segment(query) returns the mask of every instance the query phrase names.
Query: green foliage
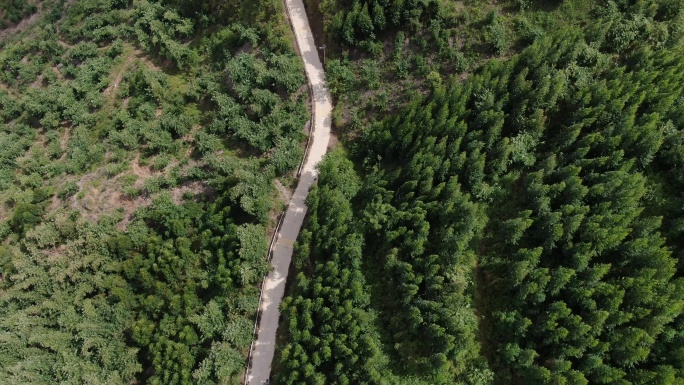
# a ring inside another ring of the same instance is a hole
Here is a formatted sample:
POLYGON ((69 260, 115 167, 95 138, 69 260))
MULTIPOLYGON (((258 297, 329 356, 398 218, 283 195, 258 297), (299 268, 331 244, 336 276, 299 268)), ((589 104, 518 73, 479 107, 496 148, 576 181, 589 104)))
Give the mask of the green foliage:
MULTIPOLYGON (((447 153, 454 154, 434 164, 450 165, 479 199, 489 202, 489 220, 481 246, 482 291, 485 298, 502 298, 483 305, 494 319, 485 326, 492 331, 484 341, 490 350, 506 353, 489 357, 503 382, 523 382, 568 381, 572 383, 604 383, 620 379, 635 381, 628 368, 636 367, 645 375, 656 368, 650 364, 656 339, 681 310, 683 294, 680 282, 675 277, 674 261, 664 247, 665 240, 657 231, 661 220, 644 214, 645 168, 659 149, 662 134, 648 116, 668 116, 670 104, 639 113, 643 93, 654 87, 647 72, 630 73, 623 68, 607 70, 599 64, 588 71, 605 71, 603 77, 581 86, 571 81, 574 68, 586 53, 582 42, 567 43, 575 38, 566 36, 534 46, 507 65, 492 63, 465 84, 443 92, 389 124, 395 129, 392 136, 373 130, 371 153, 383 154, 385 160, 405 165, 407 154, 419 154, 424 142, 432 157, 441 152, 425 140, 441 132, 446 143, 461 143, 447 153), (433 129, 417 136, 413 128, 434 118, 433 129), (465 120, 467 127, 446 122, 465 120), (656 293, 654 298, 638 293, 656 293), (502 117, 506 124, 495 123, 502 117)), ((664 85, 661 94, 676 95, 682 91, 664 85)), ((655 75, 662 70, 657 65, 651 70, 655 75)))
POLYGON ((442 11, 444 4, 438 0, 396 2, 381 0, 356 0, 350 3, 327 1, 322 4, 321 8, 330 20, 330 31, 334 37, 349 45, 361 45, 365 42, 372 41, 388 29, 407 26, 415 30, 421 27, 422 22, 438 16, 442 11))
POLYGON ((486 18, 485 23, 486 24, 485 31, 485 39, 492 47, 495 52, 499 55, 501 55, 505 53, 509 45, 504 28, 502 25, 501 18, 497 15, 495 11, 491 11, 486 18))
POLYGON ((65 199, 76 194, 79 190, 79 186, 74 182, 70 182, 65 185, 63 189, 58 192, 58 197, 62 199, 65 199))
POLYGON ((375 368, 381 359, 376 335, 371 330, 374 318, 368 308, 370 299, 360 267, 361 240, 352 223, 350 199, 357 193, 359 186, 350 162, 338 153, 331 153, 320 166, 325 181, 311 192, 307 202, 310 212, 310 225, 316 235, 305 248, 311 250, 310 259, 319 261, 306 267, 315 272, 316 279, 307 279, 302 273, 297 277, 296 294, 283 302, 283 312, 291 341, 283 349, 281 359, 284 368, 277 379, 284 384, 307 383, 372 383, 380 380, 380 374, 375 368))
MULTIPOLYGON (((321 164, 320 179, 309 200, 310 216, 295 259, 301 275, 286 302, 285 323, 288 335, 281 353, 282 383, 329 382, 336 375, 351 383, 441 383, 582 384, 681 383, 684 378, 682 355, 684 307, 682 193, 682 80, 684 73, 679 42, 646 38, 640 25, 620 44, 611 43, 619 31, 601 31, 603 23, 582 31, 559 31, 546 35, 530 32, 531 46, 509 60, 493 60, 463 80, 430 78, 432 93, 414 99, 394 115, 357 130, 358 138, 351 143, 354 165, 334 157, 321 164), (326 336, 338 333, 336 340, 356 342, 355 356, 342 355, 343 347, 328 355, 326 336), (338 320, 351 312, 357 316, 342 326, 338 320), (367 339, 358 343, 356 326, 367 339)), ((678 10, 666 17, 661 5, 645 1, 633 6, 609 2, 610 19, 661 28, 681 18, 678 10)), ((491 34, 484 38, 500 55, 509 51, 502 17, 493 12, 484 20, 491 34)), ((404 37, 399 32, 391 65, 405 55, 404 37)))
POLYGON ((181 17, 174 9, 169 9, 158 3, 144 0, 136 3, 135 26, 135 32, 139 41, 143 47, 158 49, 161 56, 173 61, 176 67, 182 69, 195 67, 199 61, 198 53, 186 45, 177 40, 189 37, 194 33, 194 22, 190 19, 181 17))
MULTIPOLYGON (((378 172, 364 185, 343 153, 333 152, 321 163, 318 186, 310 194, 308 204, 310 215, 304 244, 298 246, 298 253, 308 253, 297 257, 302 270, 292 295, 284 301, 285 323, 288 327, 290 342, 283 347, 281 358, 283 373, 279 379, 284 383, 331 381, 341 378, 350 383, 379 383, 386 379, 411 378, 410 383, 452 383, 458 379, 465 380, 468 371, 489 372, 476 358, 475 315, 459 307, 466 303, 467 270, 454 265, 458 262, 466 263, 475 255, 465 249, 482 226, 480 209, 461 193, 455 181, 436 185, 436 191, 422 190, 426 195, 418 197, 409 191, 408 185, 417 186, 415 181, 400 184, 398 172, 391 177, 378 172), (443 218, 444 222, 428 226, 427 219, 443 218), (366 203, 360 208, 354 208, 350 202, 360 199, 366 203), (429 245, 445 237, 444 246, 433 248, 429 245), (382 301, 382 306, 372 305, 371 298, 382 301), (397 183, 395 195, 389 189, 392 183, 397 183), (451 319, 458 314, 460 323, 451 319)), ((411 164, 405 177, 409 179, 422 169, 411 164)))
POLYGON ((270 160, 274 167, 277 175, 283 175, 294 168, 297 167, 304 155, 304 151, 298 142, 294 140, 281 139, 276 145, 270 160))
MULTIPOLYGON (((41 13, 14 34, 3 35, 0 46, 0 272, 0 384, 195 384, 238 383, 244 368, 258 302, 258 284, 268 270, 266 230, 274 203, 273 178, 293 172, 302 155, 303 127, 307 117, 302 66, 284 33, 287 23, 281 4, 271 0, 207 8, 182 2, 113 0, 78 0, 67 2, 41 2, 41 13)), ((0 19, 7 8, 21 3, 0 4, 0 19)))
MULTIPOLYGON (((237 352, 250 344, 249 338, 242 337, 249 328, 242 320, 255 310, 251 287, 264 272, 264 256, 266 247, 263 228, 255 225, 237 226, 231 223, 230 211, 214 204, 206 208, 193 202, 177 207, 168 195, 160 195, 140 217, 153 232, 147 235, 147 244, 142 248, 133 248, 134 256, 125 262, 123 268, 140 298, 140 315, 131 327, 132 337, 145 353, 146 363, 155 367, 155 374, 148 379, 149 383, 193 383, 193 376, 203 376, 208 379, 233 378, 242 370, 241 356, 237 352), (215 362, 215 346, 208 346, 211 341, 227 340, 221 349, 235 352, 231 362, 215 362), (207 303, 215 314, 230 315, 226 321, 222 320, 208 327, 205 320, 207 303), (238 302, 247 300, 242 295, 250 295, 251 303, 242 305, 238 302), (199 367, 196 358, 210 356, 199 367), (238 322, 242 331, 236 330, 231 322, 238 322), (216 369, 205 369, 205 365, 215 365, 216 369), (225 370, 229 365, 233 365, 233 370, 225 370), (237 290, 248 286, 250 290, 237 290), (208 222, 201 218, 212 218, 208 222), (235 360, 241 363, 235 367, 235 360)), ((135 245, 133 238, 120 238, 117 243, 135 245)))
POLYGON ((125 344, 124 330, 132 315, 129 302, 132 298, 132 293, 115 269, 101 267, 116 265, 104 246, 108 227, 78 219, 78 214, 61 213, 27 233, 25 239, 27 251, 12 247, 12 267, 11 284, 3 290, 0 327, 6 337, 1 341, 3 363, 0 377, 4 383, 30 382, 35 383, 51 383, 57 378, 72 378, 94 383, 125 384, 142 369, 136 358, 137 350, 125 344), (53 256, 49 263, 37 257, 57 245, 63 245, 63 255, 53 256), (84 250, 78 238, 82 236, 93 240, 84 250), (88 257, 72 258, 84 252, 88 257))
POLYGON ((42 209, 36 203, 20 203, 15 207, 11 222, 13 230, 18 233, 23 233, 37 225, 41 221, 42 209))
POLYGON ((684 3, 679 0, 670 1, 641 1, 634 3, 629 3, 608 1, 598 10, 603 17, 604 23, 595 26, 596 33, 604 34, 603 43, 604 49, 619 53, 624 53, 629 49, 644 43, 657 48, 675 45, 681 41, 683 30, 681 24, 684 19, 684 3))

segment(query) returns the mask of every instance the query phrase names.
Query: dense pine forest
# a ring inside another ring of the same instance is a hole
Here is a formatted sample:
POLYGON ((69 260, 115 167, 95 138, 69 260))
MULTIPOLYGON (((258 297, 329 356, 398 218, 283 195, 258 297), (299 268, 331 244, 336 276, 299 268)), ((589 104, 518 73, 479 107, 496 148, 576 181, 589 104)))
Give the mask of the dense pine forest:
POLYGON ((283 303, 282 340, 277 353, 277 384, 684 384, 684 84, 684 2, 640 0, 586 2, 569 0, 556 2, 326 1, 308 6, 324 18, 319 37, 332 46, 327 66, 330 85, 338 101, 334 122, 346 148, 334 151, 320 166, 321 175, 308 200, 309 217, 298 241, 293 269, 297 272, 283 303))
POLYGON ((0 304, 0 384, 240 384, 251 339, 261 280, 268 267, 265 261, 268 232, 285 199, 279 196, 276 184, 289 185, 302 156, 308 97, 301 61, 293 48, 291 34, 281 1, 211 2, 153 0, 48 0, 37 2, 11 1, 0 4, 0 304))

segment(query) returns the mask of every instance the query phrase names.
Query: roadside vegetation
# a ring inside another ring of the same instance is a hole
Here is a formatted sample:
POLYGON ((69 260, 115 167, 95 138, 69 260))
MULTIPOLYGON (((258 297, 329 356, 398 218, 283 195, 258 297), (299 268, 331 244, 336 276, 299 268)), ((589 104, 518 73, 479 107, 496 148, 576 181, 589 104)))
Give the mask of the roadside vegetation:
POLYGON ((343 149, 330 154, 322 165, 318 184, 310 194, 308 222, 298 241, 295 265, 298 274, 283 305, 285 337, 278 351, 278 383, 423 384, 684 384, 684 272, 682 179, 684 144, 682 5, 681 1, 587 2, 407 2, 397 11, 397 2, 324 2, 320 3, 327 38, 334 50, 327 62, 329 82, 339 101, 334 122, 345 139, 343 149), (526 39, 522 19, 537 33, 526 39), (506 44, 497 44, 498 35, 506 37, 506 44), (457 67, 459 56, 468 64, 457 67))
POLYGON ((296 56, 281 1, 267 0, 239 3, 148 0, 47 0, 27 8, 20 2, 3 3, 0 15, 14 23, 34 12, 34 20, 0 39, 0 384, 183 384, 238 383, 246 361, 259 294, 258 284, 268 268, 265 262, 268 229, 282 205, 273 181, 280 177, 286 186, 301 159, 307 95, 301 60, 296 56))

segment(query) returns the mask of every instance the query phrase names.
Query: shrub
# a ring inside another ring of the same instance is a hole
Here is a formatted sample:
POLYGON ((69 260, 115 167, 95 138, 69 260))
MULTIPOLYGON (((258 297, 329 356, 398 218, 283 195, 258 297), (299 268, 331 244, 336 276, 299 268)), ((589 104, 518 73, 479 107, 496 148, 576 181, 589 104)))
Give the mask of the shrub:
POLYGON ((298 142, 293 139, 287 138, 281 138, 276 141, 276 145, 270 160, 274 166, 277 175, 283 175, 297 167, 300 162, 304 152, 298 142))
POLYGON ((12 229, 18 233, 24 233, 41 222, 42 210, 39 205, 31 203, 18 203, 15 208, 13 215, 11 219, 12 229))
POLYGON ((79 191, 79 187, 77 183, 72 181, 73 182, 68 182, 58 193, 58 197, 61 199, 65 199, 72 196, 78 192, 79 191))

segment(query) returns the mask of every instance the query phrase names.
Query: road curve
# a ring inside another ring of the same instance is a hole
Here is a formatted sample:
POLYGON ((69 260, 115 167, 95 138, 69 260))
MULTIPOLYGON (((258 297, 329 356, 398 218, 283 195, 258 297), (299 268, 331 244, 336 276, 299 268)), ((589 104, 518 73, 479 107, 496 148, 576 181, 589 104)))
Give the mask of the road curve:
POLYGON ((273 269, 264 280, 260 309, 261 315, 257 330, 257 337, 253 347, 251 365, 247 369, 246 384, 251 385, 264 384, 269 377, 275 349, 276 333, 280 316, 279 307, 284 294, 285 286, 293 251, 293 245, 298 235, 306 213, 305 201, 311 186, 318 174, 316 167, 326 153, 330 136, 332 100, 325 84, 325 75, 307 18, 302 0, 284 0, 295 35, 297 44, 313 94, 314 121, 312 127, 312 140, 306 161, 303 167, 297 188, 290 202, 272 250, 272 261, 273 269))

